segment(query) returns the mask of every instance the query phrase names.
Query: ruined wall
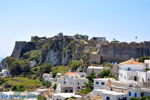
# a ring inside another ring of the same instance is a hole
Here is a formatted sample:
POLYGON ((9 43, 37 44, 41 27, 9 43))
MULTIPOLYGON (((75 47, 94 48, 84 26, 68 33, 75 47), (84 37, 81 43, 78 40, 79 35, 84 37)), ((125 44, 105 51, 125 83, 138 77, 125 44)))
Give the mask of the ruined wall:
POLYGON ((127 43, 123 42, 125 43, 110 43, 101 45, 100 52, 102 58, 102 62, 119 62, 127 60, 131 58, 136 58, 141 57, 150 56, 150 42, 133 43, 127 43))

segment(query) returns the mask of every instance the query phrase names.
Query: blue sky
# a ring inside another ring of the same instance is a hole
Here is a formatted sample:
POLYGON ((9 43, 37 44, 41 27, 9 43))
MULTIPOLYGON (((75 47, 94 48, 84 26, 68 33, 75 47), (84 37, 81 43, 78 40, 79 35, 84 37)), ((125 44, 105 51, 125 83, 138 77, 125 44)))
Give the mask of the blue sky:
POLYGON ((114 38, 120 41, 149 41, 150 33, 150 0, 0 0, 0 47, 1 45, 0 52, 0 56, 4 57, 10 55, 14 47, 15 41, 26 41, 30 40, 30 37, 36 35, 41 36, 45 36, 49 37, 61 32, 68 35, 73 35, 77 33, 89 35, 90 37, 95 36, 105 36, 110 41, 114 38), (135 36, 139 36, 137 40, 135 40, 135 36))

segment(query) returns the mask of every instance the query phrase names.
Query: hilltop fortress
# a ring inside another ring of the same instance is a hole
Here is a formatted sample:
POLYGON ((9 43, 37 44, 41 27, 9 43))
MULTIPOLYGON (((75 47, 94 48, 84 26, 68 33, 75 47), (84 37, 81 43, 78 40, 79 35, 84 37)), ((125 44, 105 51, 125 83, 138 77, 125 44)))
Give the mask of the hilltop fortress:
POLYGON ((129 43, 123 42, 108 42, 105 37, 94 37, 90 39, 89 39, 87 35, 80 35, 78 34, 74 36, 65 36, 61 33, 59 33, 59 34, 55 36, 50 38, 42 37, 35 36, 30 39, 32 40, 28 42, 22 41, 17 41, 14 48, 13 52, 11 56, 18 59, 22 58, 23 59, 28 59, 32 61, 33 60, 37 62, 37 64, 42 64, 46 62, 48 62, 53 63, 51 64, 55 66, 58 65, 65 65, 69 64, 72 60, 80 60, 85 62, 88 64, 106 62, 119 62, 127 60, 131 58, 135 58, 142 57, 150 56, 150 41, 147 41, 139 43, 133 42, 129 43), (31 58, 30 54, 34 54, 38 55, 37 58, 31 58))

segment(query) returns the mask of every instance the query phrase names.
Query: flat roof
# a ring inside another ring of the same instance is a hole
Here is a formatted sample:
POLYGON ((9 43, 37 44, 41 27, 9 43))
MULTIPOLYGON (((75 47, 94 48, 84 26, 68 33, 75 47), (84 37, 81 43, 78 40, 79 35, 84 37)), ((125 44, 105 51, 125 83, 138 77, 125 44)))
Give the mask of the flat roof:
MULTIPOLYGON (((110 79, 111 81, 113 78, 94 78, 94 80, 101 80, 106 81, 110 79)), ((114 79, 114 80, 115 80, 116 79, 114 79)))
POLYGON ((126 95, 126 93, 118 92, 105 90, 101 93, 105 94, 114 95, 126 95))
POLYGON ((96 66, 98 67, 93 66, 89 66, 88 69, 103 69, 103 67, 102 67, 96 66))
POLYGON ((53 94, 53 96, 60 96, 66 98, 73 97, 71 96, 79 98, 83 97, 79 95, 75 95, 74 93, 56 93, 58 94, 53 94))

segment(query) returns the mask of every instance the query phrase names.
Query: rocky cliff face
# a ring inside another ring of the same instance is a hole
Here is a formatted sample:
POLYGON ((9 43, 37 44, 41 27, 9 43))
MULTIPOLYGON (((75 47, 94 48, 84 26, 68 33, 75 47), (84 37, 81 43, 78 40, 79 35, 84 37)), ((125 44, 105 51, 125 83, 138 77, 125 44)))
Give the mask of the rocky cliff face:
MULTIPOLYGON (((45 64, 43 63, 48 62, 55 66, 60 65, 67 65, 73 60, 79 60, 84 62, 88 64, 94 63, 107 62, 119 62, 127 60, 131 58, 136 58, 141 57, 150 56, 150 42, 134 43, 107 43, 100 38, 99 37, 97 42, 97 40, 88 40, 88 36, 77 35, 73 36, 64 36, 61 32, 60 34, 51 38, 41 37, 41 38, 36 36, 31 38, 31 42, 16 42, 13 52, 11 56, 12 58, 19 59, 26 59, 30 61, 37 61, 35 62, 39 65, 45 64)), ((8 67, 7 60, 4 60, 5 63, 2 63, 1 66, 8 67)))
POLYGON ((13 52, 11 56, 15 58, 19 58, 18 59, 22 57, 24 53, 28 52, 29 51, 36 49, 34 48, 36 47, 34 42, 23 42, 19 41, 21 42, 17 41, 15 44, 15 46, 13 52))
POLYGON ((51 64, 55 66, 60 65, 67 65, 73 60, 80 60, 85 61, 85 59, 88 59, 88 56, 84 56, 89 54, 83 51, 85 51, 85 46, 89 44, 86 44, 83 42, 87 41, 88 37, 87 36, 75 35, 75 37, 67 36, 63 36, 63 34, 60 34, 56 36, 51 38, 40 38, 36 36, 32 38, 30 42, 16 42, 16 44, 12 54, 11 57, 19 59, 26 59, 39 61, 40 62, 36 62, 41 65, 42 64, 46 62, 50 62, 51 64), (36 56, 36 60, 34 56, 38 49, 39 53, 40 51, 40 56, 36 56), (33 58, 30 57, 32 56, 33 58), (40 58, 37 58, 38 57, 40 58))

